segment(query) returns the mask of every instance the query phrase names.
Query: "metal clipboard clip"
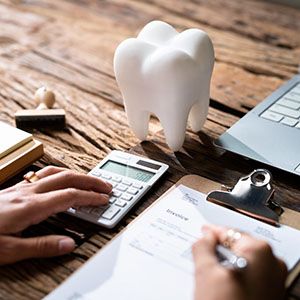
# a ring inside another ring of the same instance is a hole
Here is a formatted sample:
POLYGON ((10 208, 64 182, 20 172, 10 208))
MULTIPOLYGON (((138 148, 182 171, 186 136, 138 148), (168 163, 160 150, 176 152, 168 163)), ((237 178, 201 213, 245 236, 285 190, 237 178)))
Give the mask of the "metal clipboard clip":
POLYGON ((279 217, 283 212, 283 208, 278 204, 272 200, 275 191, 272 185, 272 176, 270 172, 264 169, 257 169, 245 177, 241 177, 233 188, 222 186, 222 191, 213 191, 208 194, 206 199, 211 202, 231 208, 247 215, 279 227, 279 217))

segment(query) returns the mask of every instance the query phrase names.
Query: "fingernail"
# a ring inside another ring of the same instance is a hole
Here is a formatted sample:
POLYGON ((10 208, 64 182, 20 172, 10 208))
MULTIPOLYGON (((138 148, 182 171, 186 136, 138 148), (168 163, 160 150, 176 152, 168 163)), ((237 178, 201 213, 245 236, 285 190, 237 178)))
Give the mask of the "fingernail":
POLYGON ((106 182, 107 187, 110 189, 114 188, 113 187, 109 182, 106 182))
POLYGON ((60 240, 59 241, 59 252, 62 253, 67 253, 72 251, 75 247, 75 243, 73 239, 69 238, 64 238, 60 240))
POLYGON ((102 194, 102 196, 106 203, 107 201, 108 203, 110 196, 106 194, 102 194))

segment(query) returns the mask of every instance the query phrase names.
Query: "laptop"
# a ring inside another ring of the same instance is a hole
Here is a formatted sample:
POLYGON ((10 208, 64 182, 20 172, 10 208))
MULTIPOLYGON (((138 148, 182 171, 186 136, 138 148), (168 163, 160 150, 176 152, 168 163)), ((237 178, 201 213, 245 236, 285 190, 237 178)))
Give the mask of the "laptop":
POLYGON ((300 75, 296 75, 249 112, 216 140, 215 145, 229 151, 297 175, 300 175, 300 75))

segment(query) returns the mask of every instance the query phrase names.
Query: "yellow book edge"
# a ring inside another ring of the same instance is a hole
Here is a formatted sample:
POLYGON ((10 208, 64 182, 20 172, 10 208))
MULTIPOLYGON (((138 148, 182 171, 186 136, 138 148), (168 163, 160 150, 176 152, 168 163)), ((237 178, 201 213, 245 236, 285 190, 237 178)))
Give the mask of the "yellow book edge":
MULTIPOLYGON (((1 137, 5 139, 6 133, 7 135, 7 129, 8 131, 9 139, 14 137, 15 142, 5 149, 5 148, 0 151, 0 159, 15 151, 15 150, 33 140, 33 137, 31 133, 22 130, 4 122, 0 121, 0 125, 1 135, 2 135, 3 130, 5 134, 1 137)), ((4 141, 4 145, 6 144, 4 141)))
POLYGON ((0 184, 1 184, 18 173, 23 169, 30 165, 38 159, 44 154, 43 148, 43 144, 38 140, 32 139, 32 140, 0 159, 0 184))

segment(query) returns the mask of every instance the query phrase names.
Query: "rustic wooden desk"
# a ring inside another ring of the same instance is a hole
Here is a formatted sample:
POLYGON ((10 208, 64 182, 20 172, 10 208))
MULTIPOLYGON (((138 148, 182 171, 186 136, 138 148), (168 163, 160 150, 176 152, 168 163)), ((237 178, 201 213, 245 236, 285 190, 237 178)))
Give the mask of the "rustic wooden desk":
MULTIPOLYGON (((59 105, 67 110, 67 129, 63 131, 38 130, 34 134, 44 143, 46 155, 38 162, 39 167, 50 164, 68 167, 85 173, 113 149, 130 150, 168 163, 171 167, 166 179, 135 208, 117 229, 109 231, 63 216, 53 218, 28 230, 26 234, 59 232, 64 227, 86 235, 79 247, 70 255, 58 258, 28 261, 0 268, 0 299, 39 299, 46 295, 77 269, 135 217, 184 174, 193 173, 230 185, 242 175, 261 165, 230 154, 222 153, 213 147, 212 140, 217 137, 272 91, 298 71, 300 48, 300 10, 260 1, 216 0, 212 1, 192 0, 183 1, 169 0, 136 1, 132 0, 94 1, 17 1, 1 0, 0 5, 0 119, 13 124, 13 113, 20 108, 33 108, 33 92, 44 83, 56 90, 59 105), (216 62, 212 81, 211 102, 208 118, 202 131, 197 134, 188 131, 183 151, 173 154, 166 147, 157 119, 151 119, 149 142, 140 144, 128 127, 123 108, 112 102, 122 98, 115 82, 112 66, 114 49, 121 40, 135 34, 146 23, 154 19, 161 19, 171 23, 180 30, 190 27, 198 27, 207 31, 215 44, 216 62)), ((281 204, 300 211, 300 191, 299 178, 272 169, 277 192, 276 197, 281 204)), ((300 277, 289 291, 289 299, 300 299, 300 277)))

